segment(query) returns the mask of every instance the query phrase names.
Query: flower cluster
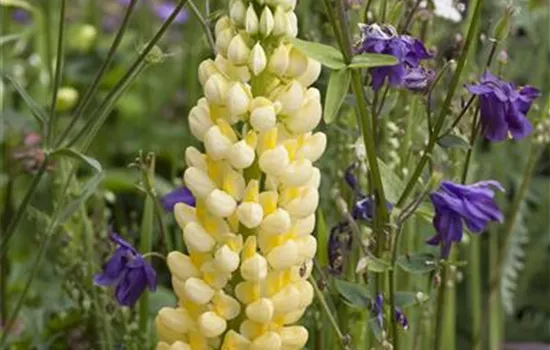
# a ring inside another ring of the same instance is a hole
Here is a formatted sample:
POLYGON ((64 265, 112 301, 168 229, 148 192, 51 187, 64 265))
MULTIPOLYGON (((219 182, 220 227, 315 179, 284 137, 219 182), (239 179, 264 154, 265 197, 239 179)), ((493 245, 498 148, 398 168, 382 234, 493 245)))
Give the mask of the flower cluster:
POLYGON ((490 221, 497 221, 502 223, 503 219, 503 215, 494 200, 494 188, 504 191, 501 185, 496 181, 483 181, 468 185, 462 185, 447 181, 443 181, 438 191, 430 194, 430 198, 435 209, 435 215, 433 221, 437 234, 426 242, 431 245, 441 245, 441 257, 445 259, 448 255, 453 242, 461 242, 463 233, 463 221, 471 232, 480 234, 490 221))
POLYGON ((529 135, 534 128, 526 116, 533 102, 540 94, 538 90, 531 86, 527 86, 517 89, 514 84, 501 80, 493 75, 487 70, 482 76, 479 84, 468 85, 467 88, 470 93, 479 96, 482 131, 485 138, 492 141, 501 141, 510 136, 515 139, 520 139, 529 135))
POLYGON ((218 19, 215 28, 217 57, 201 62, 198 74, 205 95, 189 113, 189 124, 192 134, 203 143, 204 150, 188 147, 185 153, 187 168, 184 174, 185 185, 195 198, 195 206, 182 202, 174 204, 174 215, 183 232, 187 253, 171 252, 167 260, 172 276, 172 285, 179 300, 177 308, 166 307, 160 310, 156 322, 159 338, 158 349, 194 349, 213 348, 232 349, 302 349, 309 335, 304 327, 295 325, 313 299, 313 288, 308 281, 317 244, 312 234, 315 224, 315 212, 319 199, 320 171, 312 164, 323 155, 327 137, 321 132, 312 133, 321 118, 320 92, 309 86, 319 77, 321 66, 292 46, 287 38, 297 36, 297 19, 294 11, 296 0, 235 0, 230 3, 229 15, 218 19))
POLYGON ((372 68, 369 71, 372 78, 371 84, 374 90, 379 90, 387 79, 389 85, 393 87, 403 87, 415 91, 426 89, 435 76, 434 72, 424 68, 419 65, 420 61, 434 57, 425 47, 421 41, 407 35, 398 35, 393 27, 389 26, 380 26, 376 24, 370 25, 361 25, 361 38, 356 48, 357 53, 375 53, 392 55, 397 58, 398 63, 392 66, 387 66, 372 68))

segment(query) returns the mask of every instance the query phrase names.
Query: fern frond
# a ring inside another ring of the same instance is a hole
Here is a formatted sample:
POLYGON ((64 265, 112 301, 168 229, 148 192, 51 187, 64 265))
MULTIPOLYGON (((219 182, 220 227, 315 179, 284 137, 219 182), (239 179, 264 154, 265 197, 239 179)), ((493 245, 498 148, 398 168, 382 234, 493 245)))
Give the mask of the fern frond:
POLYGON ((511 230, 508 247, 503 262, 500 286, 501 299, 505 312, 510 315, 514 312, 514 303, 517 289, 519 277, 524 268, 525 257, 526 255, 525 250, 526 246, 529 241, 529 233, 526 224, 526 217, 528 212, 528 208, 526 201, 522 201, 519 207, 513 229, 511 230))

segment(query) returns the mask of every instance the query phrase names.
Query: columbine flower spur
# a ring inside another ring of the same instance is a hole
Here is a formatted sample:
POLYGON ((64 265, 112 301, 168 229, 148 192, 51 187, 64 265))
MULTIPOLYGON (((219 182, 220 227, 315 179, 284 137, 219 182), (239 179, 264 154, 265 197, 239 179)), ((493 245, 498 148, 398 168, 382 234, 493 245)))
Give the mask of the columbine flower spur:
POLYGON ((307 57, 289 43, 288 38, 297 36, 297 19, 294 11, 296 0, 241 1, 231 1, 229 15, 220 18, 215 26, 217 56, 200 63, 198 76, 205 95, 189 113, 189 124, 192 134, 203 143, 204 150, 189 146, 185 152, 187 168, 184 174, 185 185, 195 198, 195 206, 182 202, 174 204, 174 215, 182 231, 188 254, 172 251, 166 259, 172 276, 172 286, 179 300, 177 307, 166 307, 160 310, 156 320, 159 342, 156 349, 302 349, 307 341, 308 333, 304 327, 295 325, 313 300, 313 289, 308 281, 317 244, 312 234, 319 197, 320 171, 312 165, 323 153, 326 146, 326 135, 313 131, 321 119, 320 92, 310 86, 319 76, 321 68, 319 63, 307 57))
POLYGON ((504 191, 501 185, 496 181, 483 181, 468 185, 462 185, 447 181, 443 181, 440 186, 439 190, 430 194, 430 198, 435 209, 435 216, 433 220, 433 224, 436 230, 437 234, 426 242, 431 245, 441 245, 441 258, 447 258, 452 244, 452 242, 461 242, 463 233, 463 221, 472 233, 481 233, 490 221, 496 221, 502 223, 503 219, 503 215, 494 200, 494 192, 493 188, 504 191))
POLYGON ((479 84, 467 85, 468 92, 479 96, 482 131, 485 138, 492 141, 501 141, 505 139, 510 135, 513 139, 520 139, 529 135, 533 129, 532 125, 526 116, 533 102, 540 94, 538 90, 531 86, 527 86, 517 89, 514 84, 501 80, 493 75, 487 70, 482 76, 479 84))
POLYGON ((156 274, 154 270, 142 257, 135 248, 115 233, 111 232, 110 239, 119 246, 114 253, 104 265, 102 273, 98 274, 94 277, 94 284, 101 286, 111 286, 115 285, 115 296, 118 303, 124 306, 133 306, 147 287, 153 292, 156 287, 156 274))

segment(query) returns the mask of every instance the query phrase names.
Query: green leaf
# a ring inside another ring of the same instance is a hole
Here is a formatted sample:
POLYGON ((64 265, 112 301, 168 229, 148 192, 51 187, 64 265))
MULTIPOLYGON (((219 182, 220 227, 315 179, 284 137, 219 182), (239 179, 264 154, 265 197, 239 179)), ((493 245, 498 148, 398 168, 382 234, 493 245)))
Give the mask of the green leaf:
POLYGON ((98 161, 93 158, 87 156, 78 151, 71 148, 62 148, 52 152, 51 156, 66 156, 85 163, 98 172, 102 172, 102 166, 98 161))
POLYGON ((351 77, 350 71, 346 68, 338 70, 333 70, 331 73, 327 88, 327 92, 324 109, 324 119, 327 124, 331 123, 336 119, 339 110, 344 100, 348 90, 351 77))
POLYGON ((322 210, 318 207, 316 218, 317 218, 316 223, 316 235, 319 247, 317 251, 316 257, 318 262, 321 267, 325 267, 328 266, 328 233, 327 229, 326 224, 322 210))
POLYGON ((372 272, 379 273, 385 272, 391 269, 391 265, 387 262, 384 260, 378 258, 373 255, 369 255, 362 258, 362 259, 366 259, 365 264, 367 270, 372 272))
POLYGON ((343 280, 335 279, 334 282, 337 292, 343 297, 352 304, 359 307, 365 308, 369 308, 371 305, 371 301, 372 297, 366 285, 349 282, 343 280))
POLYGON ((382 160, 378 159, 378 162, 381 175, 381 179, 383 184, 385 196, 387 201, 391 203, 395 203, 403 192, 405 188, 405 185, 399 176, 395 174, 395 172, 385 164, 382 160))
POLYGON ((401 309, 404 309, 411 306, 427 301, 430 297, 426 294, 422 293, 421 294, 414 292, 395 292, 395 305, 401 309), (422 298, 420 301, 417 296, 421 296, 422 298))
POLYGON ((468 141, 463 136, 457 135, 448 134, 438 139, 437 143, 443 148, 447 149, 458 148, 465 149, 469 149, 470 145, 468 141))
POLYGON ((375 336, 377 340, 381 342, 382 341, 384 337, 384 333, 376 317, 373 317, 368 320, 369 325, 375 336))
POLYGON ((70 219, 83 203, 85 203, 88 198, 95 193, 96 190, 104 178, 104 174, 101 172, 97 172, 94 176, 90 178, 83 188, 82 191, 78 197, 67 205, 57 218, 55 218, 55 227, 63 225, 68 219, 70 219))
POLYGON ((41 128, 44 126, 46 119, 46 115, 39 105, 28 93, 22 86, 18 84, 16 80, 11 77, 10 75, 1 75, 10 82, 29 108, 33 116, 39 124, 41 128))
POLYGON ((15 34, 9 34, 2 36, 0 36, 0 47, 12 41, 15 41, 25 36, 27 34, 23 33, 19 33, 15 34))
POLYGON ((403 255, 397 258, 397 264, 404 270, 410 273, 419 274, 426 273, 431 271, 435 269, 437 264, 437 259, 433 254, 429 253, 416 253, 418 254, 407 255, 403 255))
POLYGON ((293 46, 307 56, 318 61, 325 66, 329 68, 338 70, 344 68, 346 65, 342 53, 338 50, 333 47, 326 45, 318 43, 301 40, 296 38, 289 39, 293 46))
POLYGON ((392 66, 398 63, 397 58, 391 55, 370 53, 367 53, 354 56, 351 63, 348 67, 351 68, 370 68, 384 66, 392 66))

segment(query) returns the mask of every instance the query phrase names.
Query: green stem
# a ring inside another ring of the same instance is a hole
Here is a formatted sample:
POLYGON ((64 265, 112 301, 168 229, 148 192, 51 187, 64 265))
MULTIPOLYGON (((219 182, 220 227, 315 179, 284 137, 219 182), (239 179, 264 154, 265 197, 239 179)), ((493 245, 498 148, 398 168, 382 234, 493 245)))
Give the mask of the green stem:
MULTIPOLYGON (((158 31, 133 63, 126 73, 112 90, 93 114, 94 117, 89 119, 88 123, 68 142, 68 147, 73 145, 86 135, 85 140, 91 140, 95 135, 104 122, 117 99, 129 86, 146 65, 146 60, 147 56, 155 46, 187 2, 187 0, 181 0, 158 31)), ((85 143, 91 141, 85 141, 85 143)))
MULTIPOLYGON (((501 347, 501 311, 500 294, 497 292, 498 288, 490 290, 488 301, 489 326, 488 329, 488 350, 499 350, 501 347)), ((498 271, 499 251, 498 236, 494 232, 489 238, 489 263, 491 267, 489 274, 491 281, 499 275, 498 271)))
POLYGON ((75 111, 71 120, 55 144, 57 148, 67 137, 79 119, 80 119, 90 103, 98 88, 100 82, 111 63, 118 48, 121 42, 128 25, 131 14, 138 0, 131 0, 123 19, 121 25, 109 50, 106 58, 103 62, 99 70, 94 77, 92 82, 86 91, 75 111))
MULTIPOLYGON (((373 128, 368 115, 368 108, 364 89, 362 84, 360 71, 356 69, 351 69, 351 82, 352 90, 357 100, 357 109, 360 113, 357 117, 361 130, 371 176, 376 204, 375 230, 380 238, 384 236, 380 226, 386 223, 388 218, 385 196, 376 154, 373 128)), ((348 65, 351 61, 353 52, 353 45, 351 37, 350 27, 343 0, 337 0, 336 6, 342 38, 339 44, 345 60, 348 65)), ((383 241, 380 240, 379 247, 383 241)))
POLYGON ((468 250, 469 260, 468 264, 469 270, 469 308, 471 311, 471 326, 472 350, 481 350, 481 313, 482 309, 481 288, 482 283, 481 278, 481 260, 480 256, 481 252, 480 243, 480 238, 471 234, 470 239, 470 246, 468 250))
POLYGON ((462 73, 466 64, 466 60, 473 42, 476 40, 475 35, 476 29, 481 16, 482 0, 478 0, 474 9, 471 22, 469 27, 465 45, 457 65, 457 68, 450 83, 450 87, 445 100, 434 126, 434 130, 430 134, 428 144, 402 194, 397 203, 398 208, 404 203, 413 190, 427 162, 430 157, 444 123, 445 120, 456 90, 459 84, 462 73))
POLYGON ((8 243, 10 239, 13 235, 26 210, 26 209, 34 195, 35 192, 41 179, 44 174, 48 164, 49 158, 46 154, 43 162, 38 171, 34 176, 31 184, 24 197, 22 202, 17 210, 8 227, 5 234, 4 234, 0 243, 0 256, 3 257, 6 252, 8 243))
POLYGON ((348 343, 346 336, 342 332, 339 327, 338 322, 333 314, 324 297, 323 292, 319 288, 313 276, 309 276, 309 280, 313 287, 316 296, 321 305, 322 309, 325 313, 330 322, 331 326, 341 342, 341 346, 344 350, 348 348, 347 341, 348 343))
POLYGON ((61 0, 58 36, 57 39, 57 47, 56 62, 55 75, 53 83, 52 99, 50 109, 50 113, 47 126, 47 134, 45 143, 47 148, 51 145, 54 132, 56 125, 57 114, 56 111, 56 104, 58 91, 61 84, 64 56, 64 24, 66 4, 66 0, 61 0))
POLYGON ((398 322, 395 310, 396 305, 395 304, 396 283, 395 278, 396 267, 397 255, 399 243, 399 239, 401 235, 402 227, 398 227, 395 233, 394 241, 392 246, 391 267, 389 270, 389 293, 390 309, 391 331, 391 335, 393 347, 394 350, 399 350, 400 345, 399 341, 398 322))
POLYGON ((213 35, 208 22, 205 18, 200 12, 192 0, 189 0, 189 6, 199 21, 202 27, 207 39, 208 44, 211 50, 215 53, 217 52, 213 35))
POLYGON ((447 264, 441 264, 440 284, 438 290, 436 312, 435 329, 435 333, 434 350, 441 350, 442 340, 444 319, 445 311, 446 284, 447 278, 448 268, 447 264))

